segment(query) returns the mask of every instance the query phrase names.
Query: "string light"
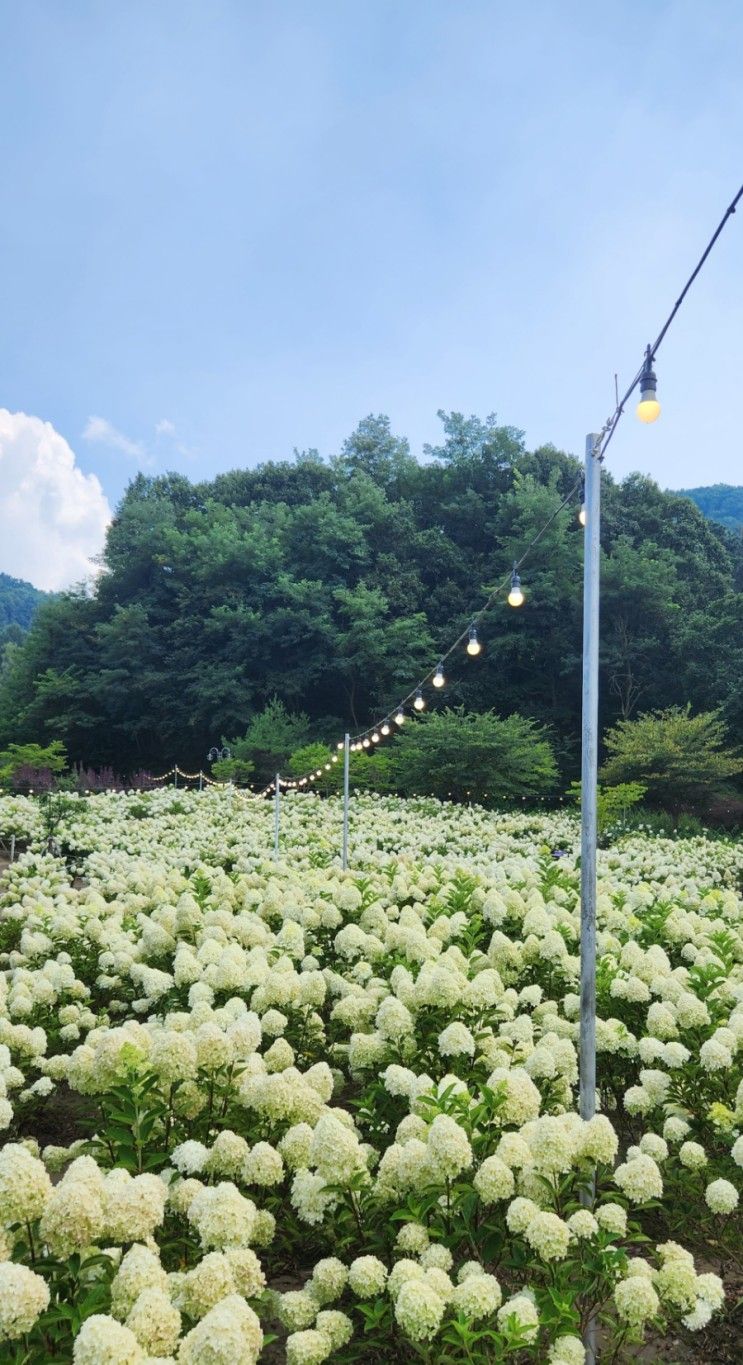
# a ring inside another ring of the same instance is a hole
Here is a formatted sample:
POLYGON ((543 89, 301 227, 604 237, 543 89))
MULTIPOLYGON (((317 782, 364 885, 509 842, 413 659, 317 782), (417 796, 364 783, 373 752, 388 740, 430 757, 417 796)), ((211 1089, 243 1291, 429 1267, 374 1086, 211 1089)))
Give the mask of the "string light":
POLYGON ((656 395, 657 383, 657 378, 653 368, 653 357, 650 345, 648 344, 640 382, 640 399, 637 405, 636 412, 637 417, 645 424, 653 423, 660 415, 661 407, 656 395))
POLYGON ((396 713, 394 717, 395 725, 402 726, 405 722, 406 718, 404 710, 400 707, 396 713))
POLYGON ((442 688, 445 684, 445 678, 443 670, 443 662, 439 662, 432 680, 434 688, 442 688))
POLYGON ((420 688, 418 688, 413 702, 414 708, 418 711, 422 711, 425 707, 426 703, 420 688))
POLYGON ((515 560, 511 578, 511 587, 507 598, 509 605, 515 608, 520 607, 523 603, 525 599, 523 591, 521 587, 521 580, 517 570, 517 563, 515 560))
POLYGON ((364 736, 362 743, 363 747, 366 748, 370 747, 370 741, 368 737, 364 736))
POLYGON ((371 737, 372 744, 377 744, 380 742, 381 736, 378 731, 374 731, 371 737))
POLYGON ((476 627, 474 623, 470 626, 469 633, 469 638, 466 648, 467 654, 473 657, 479 655, 482 649, 482 646, 478 639, 476 627))
POLYGON ((381 725, 381 734, 384 736, 389 736, 391 728, 387 720, 381 725))

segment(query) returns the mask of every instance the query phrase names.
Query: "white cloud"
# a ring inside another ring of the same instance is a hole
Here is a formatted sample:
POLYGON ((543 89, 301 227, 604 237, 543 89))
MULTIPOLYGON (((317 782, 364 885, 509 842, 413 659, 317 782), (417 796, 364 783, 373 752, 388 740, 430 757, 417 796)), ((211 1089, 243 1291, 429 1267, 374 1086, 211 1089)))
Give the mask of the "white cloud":
POLYGON ((97 476, 83 473, 69 444, 50 424, 36 417, 0 408, 0 570, 49 590, 63 589, 95 572, 91 558, 101 550, 112 512, 97 476))
POLYGON ((168 419, 164 418, 158 421, 155 425, 155 433, 159 436, 174 436, 176 432, 176 427, 174 423, 168 419))
POLYGON ((105 445, 141 462, 149 463, 144 448, 141 443, 133 440, 120 431, 107 419, 97 416, 90 416, 82 434, 83 438, 87 441, 105 445))

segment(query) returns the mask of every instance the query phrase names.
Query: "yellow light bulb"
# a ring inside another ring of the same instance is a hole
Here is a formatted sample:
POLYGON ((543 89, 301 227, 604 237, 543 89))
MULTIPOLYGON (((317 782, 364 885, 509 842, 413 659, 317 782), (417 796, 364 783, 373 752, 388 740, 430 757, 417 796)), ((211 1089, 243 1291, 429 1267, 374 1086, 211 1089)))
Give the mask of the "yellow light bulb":
POLYGON ((469 639, 466 648, 468 655, 473 656, 477 656, 481 651, 482 647, 478 639, 475 627, 473 626, 470 631, 469 639))
POLYGON ((439 688, 443 687, 445 684, 445 677, 443 671, 442 665, 440 664, 437 669, 435 674, 432 680, 434 687, 439 688))
POLYGON ((585 503, 581 505, 578 515, 578 520, 581 526, 585 527, 587 523, 587 515, 585 503))
POLYGON ((389 723, 385 721, 381 728, 381 733, 386 736, 390 734, 390 727, 389 723))
POLYGON ((425 708, 425 700, 420 691, 416 695, 413 705, 416 710, 421 711, 425 708))
POLYGON ((643 423, 648 424, 655 422, 660 415, 661 405, 653 393, 645 397, 641 397, 636 409, 636 415, 643 423))
POLYGON ((364 737, 363 741, 362 739, 362 744, 364 748, 366 748, 370 747, 370 741, 368 737, 364 737))
POLYGON ((398 726, 402 726, 406 719, 404 711, 401 708, 396 714, 394 718, 395 722, 398 726))
POLYGON ((525 600, 524 595, 519 583, 513 585, 508 595, 508 603, 513 607, 520 607, 525 600))
POLYGON ((376 744, 380 742, 381 737, 379 733, 375 731, 371 737, 372 743, 376 744))

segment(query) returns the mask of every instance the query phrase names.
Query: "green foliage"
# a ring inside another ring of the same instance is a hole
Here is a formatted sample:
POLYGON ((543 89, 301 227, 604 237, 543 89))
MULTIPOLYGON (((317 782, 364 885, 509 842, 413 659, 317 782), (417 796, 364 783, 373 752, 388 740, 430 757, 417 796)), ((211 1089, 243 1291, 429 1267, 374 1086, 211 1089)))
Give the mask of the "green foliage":
MULTIPOLYGON (((0 669, 0 741, 62 739, 73 762, 123 771, 198 768, 217 735, 243 735, 232 756, 254 764, 253 778, 263 784, 302 745, 362 728, 389 710, 461 631, 517 553, 556 514, 525 565, 526 607, 516 613, 498 601, 482 624, 483 653, 475 660, 452 658, 446 701, 472 712, 527 713, 538 723, 549 724, 563 773, 576 776, 580 707, 582 533, 571 507, 556 511, 579 473, 577 461, 549 446, 527 451, 522 432, 487 418, 442 412, 443 436, 420 464, 383 415, 365 417, 335 456, 323 461, 314 451, 193 484, 180 475, 134 478, 110 527, 95 595, 76 590, 43 600, 24 639, 5 644, 0 669)), ((734 742, 743 742, 743 542, 688 501, 637 475, 617 484, 603 471, 601 690, 604 726, 635 717, 640 708, 693 704, 695 709, 721 708, 734 742)))
POLYGON ((644 714, 634 721, 622 720, 604 736, 609 756, 600 773, 605 783, 640 782, 646 785, 648 801, 670 811, 686 806, 703 809, 716 796, 723 792, 730 780, 743 769, 742 759, 728 748, 724 722, 716 710, 693 715, 688 705, 644 714))
POLYGON ((255 769, 255 765, 250 759, 242 758, 231 758, 216 760, 212 766, 212 775, 217 781, 226 782, 232 782, 237 785, 246 785, 251 782, 255 769))
POLYGON ((289 774, 297 778, 322 769, 324 773, 322 777, 313 781, 313 790, 328 790, 332 784, 333 770, 325 771, 326 764, 331 763, 333 756, 326 745, 320 742, 314 742, 302 746, 291 754, 287 765, 289 774))
POLYGON ((309 726, 308 717, 304 714, 291 714, 280 699, 273 697, 261 712, 253 717, 244 736, 232 743, 233 761, 250 764, 259 781, 267 781, 277 772, 284 768, 291 754, 307 737, 309 726))
MULTIPOLYGON (((630 811, 642 801, 648 788, 641 782, 627 782, 611 786, 598 786, 597 791, 597 816, 599 833, 602 833, 619 821, 624 820, 630 811)), ((576 782, 570 785, 568 795, 580 805, 581 799, 581 783, 576 782)))
POLYGON ((725 526, 734 531, 740 531, 743 526, 743 487, 720 483, 710 486, 704 486, 680 491, 686 497, 692 500, 708 518, 725 526))
POLYGON ((40 772, 47 770, 55 774, 63 773, 67 760, 64 743, 55 739, 48 745, 43 747, 35 743, 10 743, 0 754, 0 784, 9 785, 18 770, 24 768, 40 772))
POLYGON ((490 802, 532 795, 550 790, 557 779, 557 768, 551 744, 542 727, 517 714, 503 718, 490 711, 479 714, 465 712, 462 707, 431 713, 405 728, 394 740, 394 770, 398 788, 404 794, 426 793, 441 798, 490 802))
POLYGON ((30 626, 36 609, 47 595, 27 582, 0 572, 0 630, 13 624, 26 631, 30 626))

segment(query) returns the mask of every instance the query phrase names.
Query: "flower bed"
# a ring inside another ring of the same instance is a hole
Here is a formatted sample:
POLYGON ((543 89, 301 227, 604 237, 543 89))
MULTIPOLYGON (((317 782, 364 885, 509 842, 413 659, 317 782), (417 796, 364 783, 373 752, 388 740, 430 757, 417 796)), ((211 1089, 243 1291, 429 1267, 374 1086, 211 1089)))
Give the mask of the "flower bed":
POLYGON ((18 824, 33 844, 0 883, 0 1252, 0 1359, 23 1365, 74 1361, 78 1365, 245 1365, 260 1359, 290 1362, 581 1362, 588 1318, 599 1318, 604 1359, 678 1323, 699 1332, 723 1309, 723 1282, 708 1266, 739 1257, 738 1195, 743 1163, 743 946, 740 844, 633 837, 600 855, 597 1045, 600 1113, 588 1123, 576 1115, 579 915, 575 819, 569 814, 505 816, 433 802, 359 796, 354 803, 351 873, 339 871, 339 803, 299 794, 283 801, 281 862, 271 861, 273 809, 237 792, 109 793, 74 802, 57 837, 62 857, 41 852, 33 801, 0 799, 0 830, 18 824), (62 1141, 47 1142, 57 1108, 66 1115, 62 1141))

